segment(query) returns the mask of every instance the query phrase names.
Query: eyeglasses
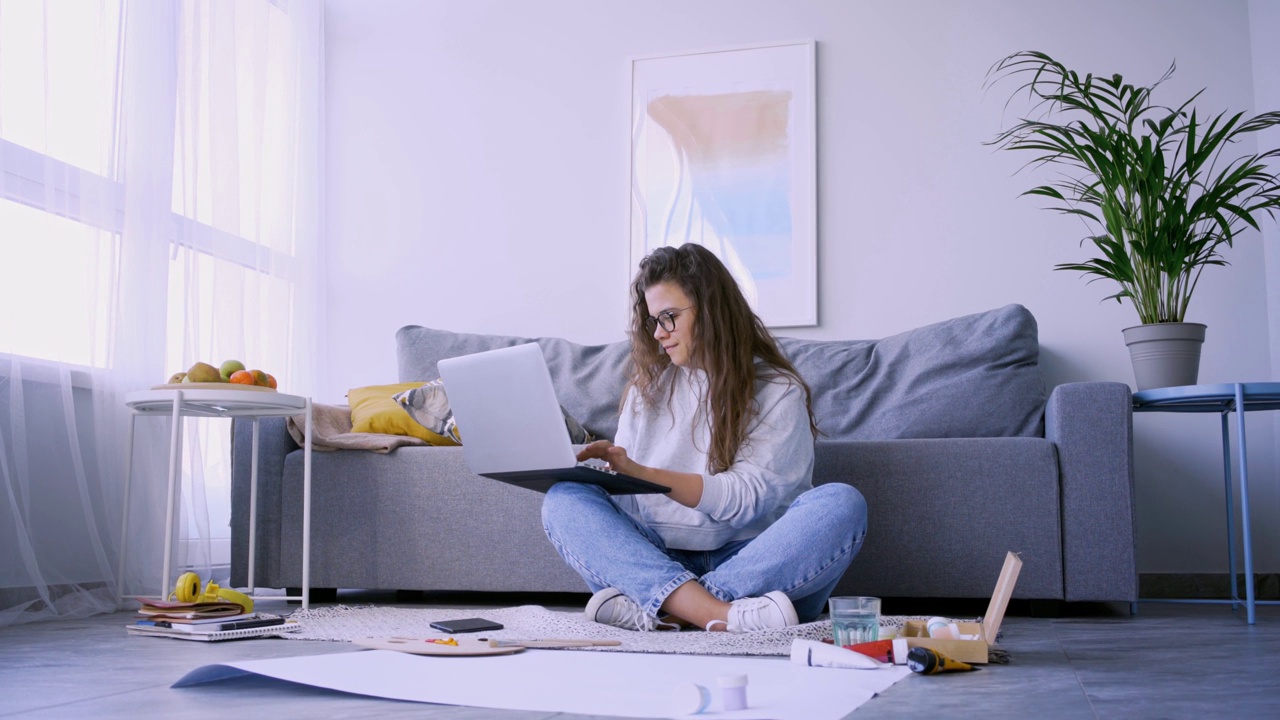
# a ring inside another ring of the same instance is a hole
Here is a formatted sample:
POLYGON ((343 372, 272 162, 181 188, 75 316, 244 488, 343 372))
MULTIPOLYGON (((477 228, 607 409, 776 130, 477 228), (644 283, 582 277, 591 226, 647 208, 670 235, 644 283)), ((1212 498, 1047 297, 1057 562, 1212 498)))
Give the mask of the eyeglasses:
POLYGON ((694 306, 686 306, 688 307, 676 309, 670 309, 660 313, 655 317, 650 315, 645 322, 645 327, 649 333, 653 333, 659 325, 667 332, 674 332, 676 325, 676 318, 680 313, 692 308, 694 306))

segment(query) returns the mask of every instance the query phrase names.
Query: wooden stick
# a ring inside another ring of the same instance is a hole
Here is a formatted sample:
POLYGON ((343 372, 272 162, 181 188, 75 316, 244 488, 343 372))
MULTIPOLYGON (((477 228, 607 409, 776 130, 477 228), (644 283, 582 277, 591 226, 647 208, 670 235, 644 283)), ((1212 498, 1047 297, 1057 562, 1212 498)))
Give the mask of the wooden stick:
POLYGON ((544 639, 530 640, 508 639, 490 639, 488 643, 490 647, 500 647, 519 646, 529 648, 591 647, 589 646, 619 646, 623 643, 618 640, 565 639, 544 639))

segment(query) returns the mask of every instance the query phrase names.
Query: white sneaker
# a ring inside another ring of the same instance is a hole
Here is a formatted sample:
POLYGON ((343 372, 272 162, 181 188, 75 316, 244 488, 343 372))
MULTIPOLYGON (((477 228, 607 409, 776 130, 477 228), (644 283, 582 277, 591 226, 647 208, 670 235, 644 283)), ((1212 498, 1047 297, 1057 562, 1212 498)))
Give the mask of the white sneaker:
POLYGON ((587 604, 584 613, 588 620, 630 630, 646 631, 663 630, 680 630, 678 625, 662 622, 644 612, 637 603, 615 588, 610 587, 594 593, 587 604))
POLYGON ((782 591, 774 591, 757 598, 741 598, 730 603, 726 631, 736 633, 751 632, 760 630, 784 628, 798 624, 798 616, 789 598, 782 591))

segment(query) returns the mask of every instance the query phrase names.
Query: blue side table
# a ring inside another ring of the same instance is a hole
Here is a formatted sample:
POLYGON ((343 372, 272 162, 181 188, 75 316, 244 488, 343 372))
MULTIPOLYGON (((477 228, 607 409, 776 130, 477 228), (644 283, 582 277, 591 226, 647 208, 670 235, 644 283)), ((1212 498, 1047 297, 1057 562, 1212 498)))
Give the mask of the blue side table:
POLYGON ((1239 598, 1234 544, 1235 526, 1233 509, 1231 459, 1228 418, 1231 412, 1236 412, 1237 440, 1237 455, 1239 459, 1244 571, 1245 575, 1247 624, 1255 624, 1255 607, 1257 603, 1275 604, 1269 601, 1256 601, 1255 597, 1249 505, 1248 476, 1244 412, 1260 410, 1280 410, 1280 382, 1181 386, 1152 389, 1133 393, 1133 412, 1179 412, 1200 413, 1215 412, 1221 415, 1229 561, 1231 580, 1231 600, 1202 600, 1207 603, 1231 603, 1233 608, 1243 602, 1239 598))

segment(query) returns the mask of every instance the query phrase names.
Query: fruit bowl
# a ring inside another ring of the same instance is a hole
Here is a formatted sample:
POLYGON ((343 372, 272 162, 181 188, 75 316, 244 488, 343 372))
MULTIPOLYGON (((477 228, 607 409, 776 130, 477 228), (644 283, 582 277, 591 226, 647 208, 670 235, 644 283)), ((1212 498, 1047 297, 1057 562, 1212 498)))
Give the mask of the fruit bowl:
POLYGON ((278 391, 274 388, 262 386, 222 382, 192 382, 188 383, 170 383, 152 386, 152 390, 227 390, 246 391, 267 392, 274 393, 278 391))
POLYGON ((151 388, 155 390, 190 389, 214 390, 237 389, 249 389, 257 391, 276 391, 277 382, 274 376, 259 369, 247 369, 241 361, 232 359, 224 361, 219 368, 202 361, 194 363, 186 372, 177 372, 170 376, 166 383, 151 388))

